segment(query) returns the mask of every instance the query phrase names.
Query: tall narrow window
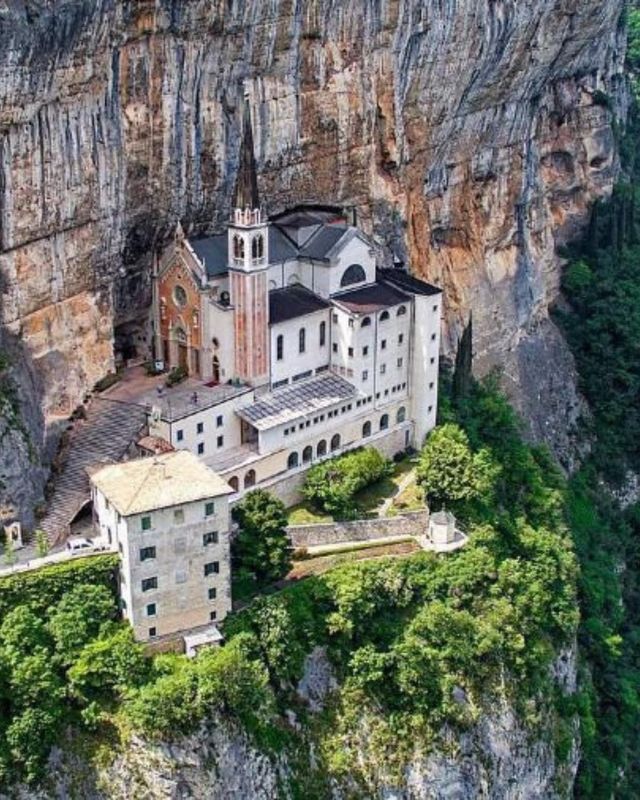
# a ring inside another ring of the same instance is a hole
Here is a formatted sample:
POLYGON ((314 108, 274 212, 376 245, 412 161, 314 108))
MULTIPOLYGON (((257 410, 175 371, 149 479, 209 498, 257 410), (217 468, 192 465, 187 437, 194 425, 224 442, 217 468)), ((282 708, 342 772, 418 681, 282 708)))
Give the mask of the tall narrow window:
POLYGON ((299 353, 305 353, 306 349, 306 331, 304 327, 299 330, 299 353))
POLYGON ((280 362, 283 358, 283 335, 278 335, 276 341, 276 359, 280 362))
POLYGON ((319 327, 319 346, 324 348, 326 341, 326 321, 321 321, 319 327))

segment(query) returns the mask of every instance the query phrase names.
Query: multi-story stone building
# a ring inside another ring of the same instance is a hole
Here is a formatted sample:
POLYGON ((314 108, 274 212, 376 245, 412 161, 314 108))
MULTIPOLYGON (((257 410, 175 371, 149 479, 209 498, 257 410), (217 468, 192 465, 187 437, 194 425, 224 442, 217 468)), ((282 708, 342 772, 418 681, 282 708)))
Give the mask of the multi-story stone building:
POLYGON ((203 382, 200 388, 157 398, 150 416, 150 433, 201 457, 230 483, 237 497, 253 486, 267 487, 292 502, 305 470, 315 461, 370 442, 389 455, 413 445, 419 447, 435 423, 442 295, 439 289, 414 277, 403 269, 378 269, 374 246, 365 235, 336 212, 315 208, 299 208, 269 220, 263 213, 258 197, 250 120, 247 111, 243 146, 233 212, 225 234, 189 241, 179 228, 175 239, 158 260, 154 286, 154 350, 169 368, 180 366, 203 382))
POLYGON ((101 538, 118 549, 121 558, 120 593, 123 616, 131 623, 137 639, 143 641, 205 626, 223 620, 231 608, 229 531, 230 525, 228 498, 231 491, 227 483, 189 452, 184 450, 102 467, 91 475, 93 507, 101 538))

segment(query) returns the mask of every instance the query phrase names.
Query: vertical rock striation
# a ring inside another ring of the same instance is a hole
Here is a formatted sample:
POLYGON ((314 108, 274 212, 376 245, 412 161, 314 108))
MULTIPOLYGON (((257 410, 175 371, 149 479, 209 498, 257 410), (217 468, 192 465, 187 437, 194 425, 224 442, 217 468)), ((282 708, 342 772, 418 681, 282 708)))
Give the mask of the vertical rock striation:
POLYGON ((150 299, 149 270, 153 251, 180 219, 187 230, 211 230, 225 219, 237 164, 243 95, 248 94, 253 110, 261 192, 272 212, 302 201, 356 207, 361 225, 398 256, 410 260, 414 271, 442 285, 447 295, 447 345, 452 348, 470 309, 474 312, 478 370, 505 363, 507 381, 538 434, 559 444, 578 400, 565 373, 573 367, 546 311, 557 292, 559 263, 554 247, 572 236, 583 224, 590 201, 610 190, 617 168, 611 113, 624 116, 622 0, 462 0, 433 3, 404 0, 15 0, 0 4, 0 271, 3 276, 2 323, 23 341, 43 385, 42 404, 48 416, 68 414, 89 387, 112 366, 114 333, 140 324, 150 299))

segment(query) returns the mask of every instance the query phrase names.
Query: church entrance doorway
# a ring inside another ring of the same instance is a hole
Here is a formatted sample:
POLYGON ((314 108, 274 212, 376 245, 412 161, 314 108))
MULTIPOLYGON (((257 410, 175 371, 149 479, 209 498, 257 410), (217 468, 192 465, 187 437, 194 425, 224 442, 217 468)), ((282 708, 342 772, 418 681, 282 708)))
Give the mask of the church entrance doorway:
POLYGON ((178 361, 179 367, 183 369, 187 372, 189 371, 188 366, 188 347, 184 344, 180 343, 178 347, 178 361))

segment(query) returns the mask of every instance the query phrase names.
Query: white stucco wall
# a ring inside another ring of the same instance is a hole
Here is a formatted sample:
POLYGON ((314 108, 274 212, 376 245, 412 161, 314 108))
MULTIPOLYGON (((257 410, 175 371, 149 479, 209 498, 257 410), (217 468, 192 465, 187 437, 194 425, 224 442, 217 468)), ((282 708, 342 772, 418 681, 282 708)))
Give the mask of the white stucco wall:
POLYGON ((442 294, 429 296, 417 295, 415 299, 414 322, 414 335, 412 340, 411 371, 411 401, 412 415, 415 421, 415 446, 420 449, 427 434, 436 425, 438 394, 438 368, 441 330, 442 294))
POLYGON ((288 378, 291 383, 294 376, 310 371, 314 374, 317 369, 324 366, 328 366, 330 357, 330 318, 329 309, 323 309, 316 312, 271 326, 271 385, 288 378), (306 334, 305 339, 306 343, 305 352, 299 353, 299 331, 304 327, 306 334), (277 337, 283 335, 283 360, 277 361, 277 337), (325 322, 326 332, 324 347, 320 347, 320 323, 325 322))

